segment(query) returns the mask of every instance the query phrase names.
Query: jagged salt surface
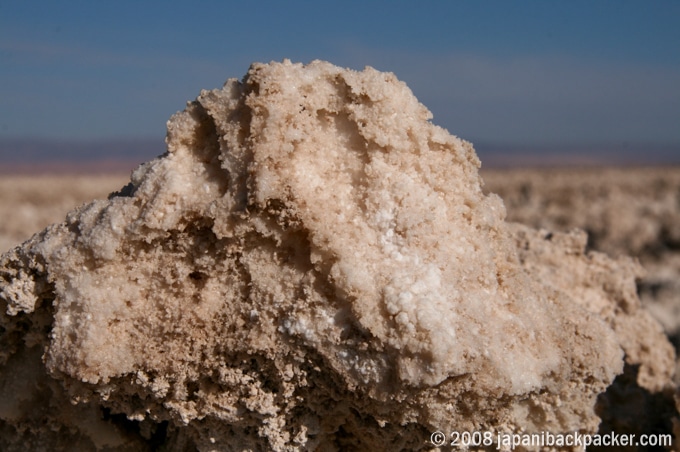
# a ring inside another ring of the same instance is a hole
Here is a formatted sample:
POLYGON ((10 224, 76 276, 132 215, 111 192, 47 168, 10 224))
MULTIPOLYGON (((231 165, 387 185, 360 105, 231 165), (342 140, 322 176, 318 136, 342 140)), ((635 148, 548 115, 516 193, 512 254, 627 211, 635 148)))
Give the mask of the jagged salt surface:
POLYGON ((624 361, 641 366, 640 384, 655 390, 668 386, 674 352, 629 289, 638 271, 631 261, 584 255, 584 243, 568 238, 548 244, 534 232, 507 223, 501 198, 483 195, 473 146, 429 122, 431 114, 395 76, 370 69, 355 73, 318 60, 306 66, 287 62, 253 65, 243 80, 229 80, 222 89, 206 91, 168 122, 168 153, 134 171, 130 184, 104 201, 91 202, 4 256, 0 262, 0 302, 3 308, 2 396, 15 402, 0 411, 3 421, 38 444, 57 444, 59 436, 36 427, 36 416, 48 416, 71 440, 95 447, 134 448, 155 443, 206 450, 302 450, 427 448, 430 431, 597 431, 595 400, 623 369, 624 361), (45 399, 78 401, 89 424, 62 409, 30 411, 33 404, 45 399), (96 419, 97 405, 127 416, 131 424, 96 419), (651 327, 630 337, 618 327, 621 320, 651 327), (39 382, 40 390, 15 390, 17 375, 39 382), (654 363, 639 351, 656 340, 662 345, 654 363), (597 265, 609 269, 600 279, 582 277, 597 265), (559 265, 559 256, 570 256, 574 264, 559 265))

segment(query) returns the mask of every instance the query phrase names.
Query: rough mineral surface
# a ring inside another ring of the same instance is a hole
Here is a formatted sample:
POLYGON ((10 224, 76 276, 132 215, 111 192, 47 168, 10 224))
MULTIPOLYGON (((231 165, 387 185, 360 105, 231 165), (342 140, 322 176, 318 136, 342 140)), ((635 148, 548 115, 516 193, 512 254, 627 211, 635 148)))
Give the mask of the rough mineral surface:
POLYGON ((645 269, 645 274, 638 283, 638 290, 642 301, 671 337, 676 346, 680 347, 680 167, 661 168, 595 169, 576 171, 536 170, 492 171, 484 175, 485 189, 498 194, 502 197, 511 220, 535 227, 556 230, 582 229, 588 232, 588 247, 614 256, 624 254, 637 256, 645 269))
POLYGON ((429 122, 430 113, 395 76, 369 69, 357 73, 318 61, 305 66, 286 62, 252 66, 243 81, 229 80, 222 89, 206 91, 168 122, 168 153, 134 171, 131 183, 104 201, 95 201, 70 213, 64 223, 51 226, 0 259, 1 346, 0 353, 0 444, 3 449, 92 449, 137 450, 162 446, 169 450, 415 450, 432 448, 432 431, 541 432, 597 432, 602 420, 616 430, 619 395, 637 392, 640 400, 672 391, 673 351, 657 323, 641 308, 634 286, 641 269, 633 260, 586 252, 584 233, 553 234, 506 222, 501 198, 483 193, 473 146, 429 122))

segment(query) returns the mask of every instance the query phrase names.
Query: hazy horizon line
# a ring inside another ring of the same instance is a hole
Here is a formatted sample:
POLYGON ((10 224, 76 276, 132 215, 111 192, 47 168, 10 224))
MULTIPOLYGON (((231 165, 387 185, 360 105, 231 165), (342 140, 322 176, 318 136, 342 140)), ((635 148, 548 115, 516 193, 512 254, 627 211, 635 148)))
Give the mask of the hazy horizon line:
MULTIPOLYGON (((140 164, 162 155, 166 151, 164 139, 154 138, 70 139, 28 138, 0 138, 0 173, 65 173, 69 172, 92 173, 131 171, 140 164)), ((640 144, 623 143, 613 144, 530 144, 526 145, 472 142, 484 168, 570 166, 653 166, 680 165, 680 145, 640 144)))

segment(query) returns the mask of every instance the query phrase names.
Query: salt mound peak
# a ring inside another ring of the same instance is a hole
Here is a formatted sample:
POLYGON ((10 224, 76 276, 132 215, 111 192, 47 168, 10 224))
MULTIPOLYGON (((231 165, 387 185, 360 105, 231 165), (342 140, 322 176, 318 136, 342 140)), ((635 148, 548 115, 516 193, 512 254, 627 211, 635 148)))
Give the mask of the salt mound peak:
MULTIPOLYGON (((230 79, 221 89, 206 91, 168 122, 167 153, 135 170, 130 184, 104 201, 95 201, 70 213, 65 222, 51 227, 2 257, 0 268, 4 389, 18 374, 50 383, 50 397, 76 400, 83 411, 99 405, 140 425, 136 436, 115 423, 91 420, 90 425, 56 411, 49 415, 87 443, 95 430, 108 431, 108 444, 120 448, 154 439, 169 444, 190 444, 201 450, 290 450, 354 446, 369 449, 430 447, 428 431, 597 431, 595 402, 628 362, 640 366, 639 384, 654 391, 669 387, 674 353, 656 324, 639 306, 633 282, 640 270, 632 261, 585 253, 580 235, 547 235, 504 221, 505 211, 500 197, 483 194, 474 147, 430 122, 432 115, 394 75, 369 68, 357 73, 318 60, 306 65, 287 62, 253 65, 243 80, 230 79)), ((30 424, 29 404, 15 403, 0 416, 30 424)), ((53 433, 39 432, 47 443, 53 433)))

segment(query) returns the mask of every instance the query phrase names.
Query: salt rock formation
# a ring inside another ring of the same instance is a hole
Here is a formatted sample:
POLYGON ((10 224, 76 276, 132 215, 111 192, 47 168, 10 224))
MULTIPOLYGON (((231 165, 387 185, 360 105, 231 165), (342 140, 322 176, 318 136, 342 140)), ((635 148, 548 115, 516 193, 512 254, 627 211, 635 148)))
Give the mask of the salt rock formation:
POLYGON ((637 257, 645 269, 645 275, 637 282, 641 302, 661 324, 676 346, 680 346, 680 167, 660 168, 623 168, 531 171, 523 170, 483 172, 485 189, 501 196, 508 212, 508 219, 538 228, 553 230, 578 228, 588 231, 588 247, 614 256, 625 254, 637 257))
POLYGON ((253 65, 243 80, 229 80, 222 89, 206 91, 168 122, 167 153, 135 170, 130 184, 104 201, 95 201, 70 213, 65 222, 50 227, 1 257, 0 290, 2 337, 0 385, 3 446, 61 447, 66 444, 122 450, 164 445, 172 450, 414 450, 431 448, 431 431, 550 432, 597 432, 596 401, 627 363, 640 366, 639 384, 654 391, 669 387, 674 354, 658 326, 640 308, 633 288, 637 269, 630 260, 585 255, 579 240, 556 240, 546 247, 527 246, 545 241, 535 231, 505 222, 501 198, 482 193, 478 159, 471 145, 429 122, 431 114, 395 76, 368 68, 360 73, 317 61, 305 66, 288 62, 253 65))

